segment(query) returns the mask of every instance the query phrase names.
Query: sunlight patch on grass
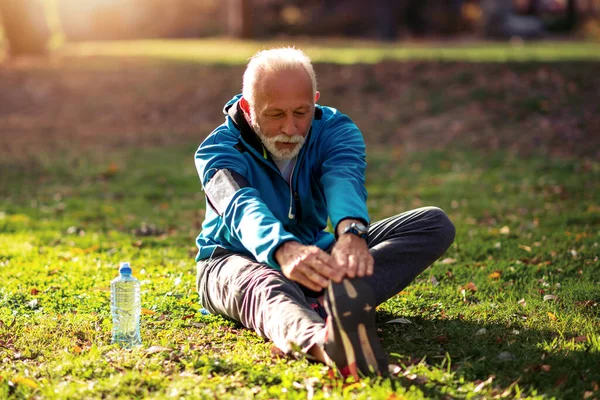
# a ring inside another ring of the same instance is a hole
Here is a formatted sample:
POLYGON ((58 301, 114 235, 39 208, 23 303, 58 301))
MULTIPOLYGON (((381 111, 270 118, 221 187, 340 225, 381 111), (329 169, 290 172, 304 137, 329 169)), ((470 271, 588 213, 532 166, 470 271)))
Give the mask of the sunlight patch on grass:
POLYGON ((223 39, 206 39, 204 40, 146 40, 124 41, 68 43, 56 51, 57 55, 81 57, 97 56, 112 57, 140 57, 153 59, 212 64, 243 65, 258 50, 272 47, 294 45, 305 50, 314 62, 321 62, 347 64, 360 63, 374 63, 386 60, 449 61, 481 62, 534 61, 571 61, 600 60, 600 44, 592 42, 545 42, 520 44, 500 43, 452 44, 416 44, 412 43, 382 44, 377 42, 355 41, 337 41, 305 42, 295 40, 285 41, 235 41, 223 39))

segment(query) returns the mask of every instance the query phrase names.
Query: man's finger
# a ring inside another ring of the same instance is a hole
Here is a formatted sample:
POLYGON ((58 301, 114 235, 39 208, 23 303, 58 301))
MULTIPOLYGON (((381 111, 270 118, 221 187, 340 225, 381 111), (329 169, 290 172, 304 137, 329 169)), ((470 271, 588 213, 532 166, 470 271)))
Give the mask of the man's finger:
POLYGON ((323 262, 320 258, 316 258, 312 261, 311 265, 318 273, 322 275, 328 279, 332 279, 339 283, 343 277, 343 275, 338 268, 332 267, 331 264, 337 265, 331 257, 331 263, 327 263, 323 262))
POLYGON ((356 276, 358 267, 358 260, 356 255, 352 254, 351 254, 349 255, 348 256, 348 260, 347 273, 348 277, 353 278, 356 276))
POLYGON ((374 270, 374 260, 372 256, 369 256, 367 260, 367 276, 371 276, 373 274, 374 270))
POLYGON ((309 265, 306 265, 302 272, 305 277, 310 280, 313 285, 317 285, 319 290, 323 288, 327 287, 328 283, 329 283, 328 279, 324 276, 318 271, 313 268, 309 265))

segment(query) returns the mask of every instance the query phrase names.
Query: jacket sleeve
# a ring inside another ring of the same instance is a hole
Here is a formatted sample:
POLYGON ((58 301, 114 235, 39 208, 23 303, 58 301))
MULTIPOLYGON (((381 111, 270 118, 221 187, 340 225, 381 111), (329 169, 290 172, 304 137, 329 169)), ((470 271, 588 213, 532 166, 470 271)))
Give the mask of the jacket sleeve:
POLYGON ((336 231, 340 221, 349 218, 361 220, 368 224, 370 222, 366 203, 367 193, 365 186, 366 150, 362 134, 356 125, 344 114, 336 114, 324 129, 322 145, 320 144, 322 161, 321 170, 321 183, 324 189, 328 212, 331 222, 336 231))
MULTIPOLYGON (((261 263, 265 263, 276 269, 281 268, 274 257, 275 250, 285 242, 290 240, 299 241, 295 236, 285 230, 281 222, 275 217, 267 206, 262 200, 259 191, 247 185, 240 185, 224 194, 226 198, 219 213, 223 223, 228 230, 232 244, 238 242, 261 263)), ((195 164, 204 189, 219 170, 227 170, 247 179, 248 165, 246 160, 239 151, 235 149, 231 143, 216 143, 214 138, 209 137, 200 147, 195 154, 195 164)))

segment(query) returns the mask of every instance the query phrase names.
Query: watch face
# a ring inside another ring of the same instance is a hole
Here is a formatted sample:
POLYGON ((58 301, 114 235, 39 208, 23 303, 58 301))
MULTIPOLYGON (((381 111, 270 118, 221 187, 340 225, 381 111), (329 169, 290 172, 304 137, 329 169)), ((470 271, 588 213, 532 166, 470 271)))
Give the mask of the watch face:
POLYGON ((355 223, 354 226, 359 232, 359 233, 364 234, 368 233, 368 227, 360 223, 355 223))

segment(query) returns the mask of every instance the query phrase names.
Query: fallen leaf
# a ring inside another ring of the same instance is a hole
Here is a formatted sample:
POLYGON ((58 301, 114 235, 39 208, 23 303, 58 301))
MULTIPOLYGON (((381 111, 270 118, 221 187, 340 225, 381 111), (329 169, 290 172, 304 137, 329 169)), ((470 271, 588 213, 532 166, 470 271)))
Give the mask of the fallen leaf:
POLYGON ((78 354, 82 352, 83 350, 80 346, 76 345, 74 347, 73 345, 72 352, 73 352, 78 354))
POLYGON ((34 295, 38 295, 40 291, 36 288, 32 288, 30 291, 30 294, 36 296, 34 295))
POLYGON ((554 321, 558 320, 557 319, 557 318, 552 312, 548 312, 547 314, 550 319, 554 321))
POLYGON ((485 335, 487 333, 487 329, 486 328, 482 328, 480 329, 476 332, 476 336, 485 335))
POLYGON ((449 341, 448 337, 445 335, 440 335, 435 338, 438 343, 448 343, 449 341))
POLYGON ((564 384, 568 379, 568 375, 564 374, 561 374, 556 380, 554 384, 554 386, 555 388, 560 386, 564 384))
POLYGON ((146 315, 155 315, 158 313, 154 311, 146 308, 142 308, 141 310, 141 314, 146 315))
POLYGON ((411 324, 413 323, 409 320, 405 318, 398 318, 385 322, 389 324, 395 324, 393 323, 400 324, 411 324))
POLYGON ((475 284, 473 282, 469 282, 464 288, 474 293, 477 292, 477 288, 475 284))
POLYGON ((524 307, 525 307, 527 303, 526 302, 524 298, 522 298, 522 299, 518 301, 518 304, 524 307))
POLYGON ((17 377, 11 380, 13 381, 11 382, 15 383, 31 387, 31 388, 35 389, 38 387, 37 383, 33 380, 29 378, 21 377, 17 377))
POLYGON ((112 177, 118 173, 119 169, 118 165, 114 162, 110 162, 110 163, 107 168, 102 174, 103 177, 108 178, 112 177))
POLYGON ((590 391, 585 391, 584 394, 583 398, 586 399, 587 399, 593 396, 594 394, 594 392, 590 391))
POLYGON ((541 365, 540 369, 545 372, 550 372, 551 370, 551 365, 543 364, 545 365, 541 365))
POLYGON ((508 226, 504 226, 500 229, 499 233, 503 235, 509 235, 510 233, 510 228, 508 226))
POLYGON ((496 376, 492 375, 487 380, 482 382, 478 384, 474 390, 474 393, 477 393, 481 391, 485 386, 490 384, 496 376))
POLYGON ((556 300, 557 298, 557 296, 555 295, 544 295, 543 300, 545 301, 552 300, 556 300))
POLYGON ((581 335, 583 336, 578 336, 573 338, 574 342, 579 343, 587 342, 588 340, 588 339, 587 335, 581 335))
POLYGON ((160 346, 151 346, 151 347, 146 350, 146 351, 148 354, 152 354, 166 351, 170 351, 171 349, 166 347, 160 346))
POLYGON ((532 248, 530 246, 524 245, 519 244, 518 247, 526 251, 527 252, 531 252, 532 250, 532 248))
POLYGON ((445 258, 440 262, 443 264, 452 264, 456 262, 457 261, 453 258, 445 258))
POLYGON ((500 278, 501 277, 501 273, 500 271, 496 271, 488 275, 488 278, 494 280, 496 280, 500 278))

